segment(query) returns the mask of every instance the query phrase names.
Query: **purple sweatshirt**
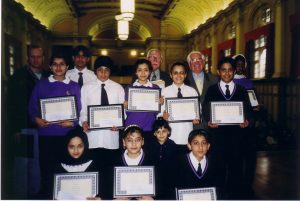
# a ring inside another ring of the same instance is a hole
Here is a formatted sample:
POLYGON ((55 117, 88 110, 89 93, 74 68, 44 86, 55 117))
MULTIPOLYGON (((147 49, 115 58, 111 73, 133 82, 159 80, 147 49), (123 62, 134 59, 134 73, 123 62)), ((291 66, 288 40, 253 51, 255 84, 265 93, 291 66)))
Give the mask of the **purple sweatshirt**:
MULTIPOLYGON (((125 121, 125 125, 126 127, 129 125, 135 124, 142 128, 143 130, 147 132, 152 131, 152 126, 155 120, 156 120, 157 112, 126 112, 127 117, 125 121)), ((159 87, 158 86, 153 84, 152 87, 138 86, 133 86, 133 83, 125 88, 125 100, 128 101, 128 93, 129 87, 138 88, 150 88, 159 89, 159 87)))
MULTIPOLYGON (((80 113, 79 113, 81 109, 80 92, 80 88, 78 84, 72 81, 71 81, 67 84, 61 81, 50 82, 48 77, 38 82, 33 91, 29 102, 29 114, 32 121, 35 122, 35 117, 41 117, 40 110, 40 106, 39 99, 44 98, 56 97, 61 96, 65 96, 74 95, 76 99, 78 118, 80 113)), ((48 126, 41 128, 38 129, 40 137, 41 136, 63 136, 73 127, 69 128, 64 128, 56 124, 52 124, 48 126)), ((74 121, 74 126, 78 125, 78 121, 74 121)))

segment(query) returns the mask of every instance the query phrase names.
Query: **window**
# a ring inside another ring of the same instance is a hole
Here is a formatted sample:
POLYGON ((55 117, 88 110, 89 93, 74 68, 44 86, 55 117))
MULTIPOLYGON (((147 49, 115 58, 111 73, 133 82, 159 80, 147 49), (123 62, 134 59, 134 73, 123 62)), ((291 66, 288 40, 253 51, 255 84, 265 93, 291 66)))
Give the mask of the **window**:
POLYGON ((225 49, 224 52, 224 56, 226 57, 230 57, 231 55, 231 48, 227 49, 225 49))
POLYGON ((266 52, 267 54, 266 43, 267 38, 265 35, 261 35, 258 39, 254 40, 254 78, 265 78, 266 74, 266 52))
POLYGON ((9 52, 8 50, 9 54, 9 75, 13 75, 15 67, 14 56, 14 47, 11 45, 9 45, 9 52))

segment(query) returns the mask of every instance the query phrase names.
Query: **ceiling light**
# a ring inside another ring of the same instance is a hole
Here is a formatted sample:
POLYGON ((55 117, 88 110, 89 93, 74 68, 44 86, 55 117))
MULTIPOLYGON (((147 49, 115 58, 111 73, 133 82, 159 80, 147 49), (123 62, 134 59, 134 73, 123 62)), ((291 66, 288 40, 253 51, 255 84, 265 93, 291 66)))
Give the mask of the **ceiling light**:
POLYGON ((133 19, 135 11, 135 0, 122 0, 120 1, 121 5, 121 14, 123 19, 129 21, 131 21, 133 19))

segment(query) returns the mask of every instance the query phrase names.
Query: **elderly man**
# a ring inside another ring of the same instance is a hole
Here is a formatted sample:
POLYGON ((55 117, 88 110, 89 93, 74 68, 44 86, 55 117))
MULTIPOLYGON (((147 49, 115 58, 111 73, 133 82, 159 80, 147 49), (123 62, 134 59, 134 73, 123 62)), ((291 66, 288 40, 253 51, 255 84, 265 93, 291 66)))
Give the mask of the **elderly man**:
POLYGON ((204 56, 201 52, 197 51, 193 51, 188 54, 187 59, 188 65, 189 63, 190 71, 187 77, 187 84, 195 88, 200 98, 201 104, 203 103, 205 96, 207 90, 209 86, 214 84, 217 83, 218 79, 217 77, 204 71, 205 67, 205 60, 204 56))
MULTIPOLYGON (((156 49, 150 49, 147 54, 147 58, 151 63, 153 70, 151 74, 150 75, 149 80, 155 82, 153 81, 162 80, 165 82, 165 86, 168 86, 172 84, 172 81, 168 73, 165 72, 160 69, 163 59, 162 55, 160 50, 156 49)), ((132 81, 134 82, 137 79, 135 75, 132 81)))

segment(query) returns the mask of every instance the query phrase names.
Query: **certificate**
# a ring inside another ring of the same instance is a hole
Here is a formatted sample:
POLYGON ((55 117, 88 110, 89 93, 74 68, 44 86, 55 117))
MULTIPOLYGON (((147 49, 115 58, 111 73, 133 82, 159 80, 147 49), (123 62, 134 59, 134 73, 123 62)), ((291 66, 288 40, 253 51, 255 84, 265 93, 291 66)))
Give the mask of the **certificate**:
POLYGON ((41 118, 53 123, 64 120, 68 120, 73 121, 78 119, 77 110, 76 100, 75 96, 66 96, 62 97, 58 97, 46 98, 40 99, 40 104, 41 118))
POLYGON ((80 199, 85 199, 88 197, 93 197, 97 195, 98 193, 98 173, 96 172, 82 172, 80 173, 73 173, 55 174, 54 179, 54 188, 53 195, 54 199, 71 199, 69 198, 75 199, 73 198, 80 199))
POLYGON ((103 106, 98 105, 88 106, 88 120, 90 129, 106 129, 111 128, 114 126, 118 128, 122 128, 124 125, 124 112, 123 105, 121 104, 111 104, 113 105, 103 106))
POLYGON ((229 124, 237 124, 244 123, 244 117, 243 102, 238 102, 224 101, 222 102, 211 102, 211 116, 210 116, 212 124, 216 124, 220 125, 225 124, 231 125, 229 124))
POLYGON ((115 167, 114 172, 114 198, 121 197, 133 197, 146 196, 144 195, 151 196, 155 196, 155 182, 154 167, 152 166, 128 166, 126 167, 115 167))
POLYGON ((177 200, 210 200, 214 201, 217 200, 216 195, 216 189, 213 187, 209 187, 211 188, 204 188, 186 189, 176 189, 176 194, 177 200))
POLYGON ((160 93, 161 89, 157 89, 139 88, 129 88, 128 95, 128 110, 130 111, 134 111, 138 112, 139 111, 143 111, 148 112, 146 111, 156 112, 160 112, 160 103, 159 105, 160 99, 160 93))
POLYGON ((199 98, 197 97, 188 97, 184 98, 166 98, 165 102, 166 106, 166 110, 169 114, 170 115, 168 121, 171 122, 182 122, 191 121, 195 119, 200 119, 200 109, 199 98))
POLYGON ((252 107, 258 106, 259 104, 258 103, 258 99, 257 101, 256 95, 254 91, 255 90, 247 90, 250 101, 252 107))

